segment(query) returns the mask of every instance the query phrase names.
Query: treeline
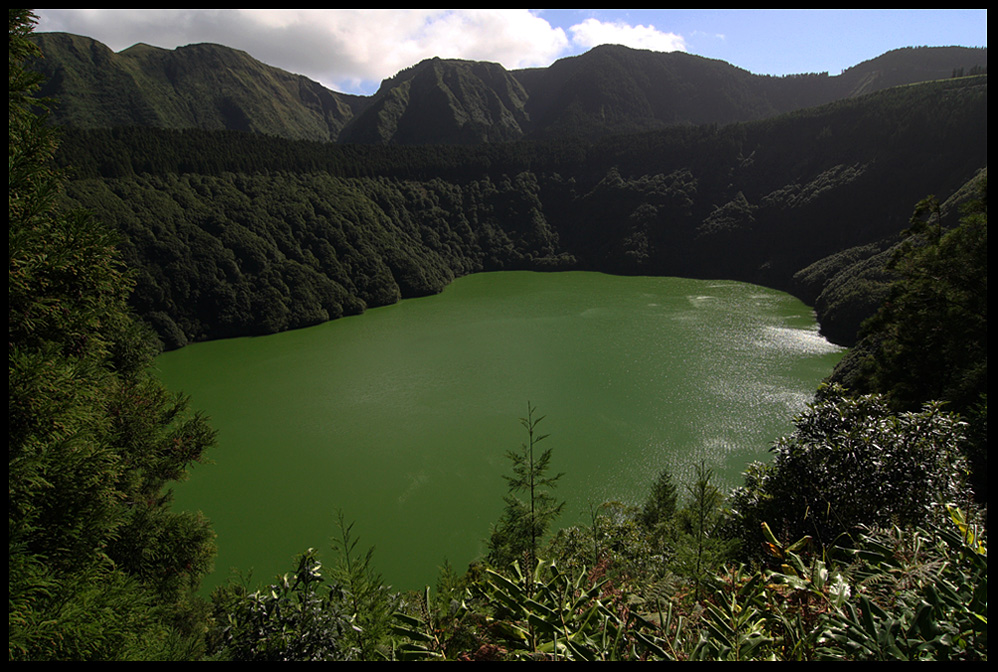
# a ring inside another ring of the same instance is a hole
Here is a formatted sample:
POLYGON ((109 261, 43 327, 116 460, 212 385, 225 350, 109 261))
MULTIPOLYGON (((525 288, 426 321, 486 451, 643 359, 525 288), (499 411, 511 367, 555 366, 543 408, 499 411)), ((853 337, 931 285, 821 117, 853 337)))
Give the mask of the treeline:
POLYGON ((533 175, 523 174, 494 183, 487 178, 458 186, 441 181, 405 182, 384 179, 348 180, 322 173, 261 175, 225 174, 219 176, 183 175, 147 176, 111 181, 73 182, 66 191, 71 202, 97 212, 122 235, 120 252, 136 276, 132 304, 153 325, 170 348, 192 341, 246 334, 265 334, 314 324, 408 297, 437 293, 456 276, 483 270, 562 267, 572 261, 556 256, 559 241, 541 212, 533 175))
POLYGON ((986 135, 987 75, 951 81, 938 81, 887 90, 753 122, 725 125, 685 125, 649 133, 618 135, 588 142, 571 138, 531 142, 494 143, 474 146, 432 145, 363 146, 291 140, 235 131, 175 130, 127 127, 85 130, 67 127, 61 130, 59 159, 75 178, 120 178, 139 174, 188 173, 215 175, 224 172, 329 172, 340 177, 385 177, 456 180, 521 172, 558 173, 590 184, 614 165, 626 174, 640 175, 681 168, 700 169, 721 161, 727 169, 735 156, 761 151, 773 162, 789 155, 797 159, 806 148, 811 162, 821 164, 871 153, 916 154, 947 140, 954 149, 970 149, 969 139, 986 135), (921 148, 911 146, 909 138, 922 138, 921 148))
POLYGON ((134 304, 170 348, 206 338, 276 331, 314 323, 405 297, 438 291, 453 277, 478 270, 579 268, 612 272, 732 278, 777 287, 819 305, 823 330, 840 343, 853 343, 858 325, 876 307, 852 288, 873 254, 893 244, 908 222, 898 214, 929 192, 954 193, 986 160, 986 81, 986 77, 911 86, 766 121, 722 127, 689 127, 593 142, 505 143, 474 147, 358 146, 297 142, 237 133, 124 129, 64 132, 64 160, 80 167, 68 191, 71 203, 92 210, 122 234, 121 250, 139 278, 134 304))

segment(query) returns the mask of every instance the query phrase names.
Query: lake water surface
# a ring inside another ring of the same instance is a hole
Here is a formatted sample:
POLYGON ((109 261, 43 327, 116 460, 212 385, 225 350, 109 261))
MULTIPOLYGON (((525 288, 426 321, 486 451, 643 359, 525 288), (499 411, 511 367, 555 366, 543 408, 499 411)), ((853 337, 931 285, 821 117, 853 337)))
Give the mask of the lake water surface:
POLYGON ((792 420, 841 356, 841 350, 819 336, 811 309, 787 294, 743 283, 582 273, 481 273, 456 280, 439 295, 406 301, 314 327, 265 337, 208 342, 164 354, 156 361, 163 381, 172 389, 186 392, 219 432, 219 444, 176 492, 177 507, 204 511, 218 534, 219 553, 210 586, 226 581, 233 566, 264 582, 293 569, 293 556, 310 547, 319 548, 326 563, 334 561, 328 542, 336 531, 336 511, 342 510, 362 548, 375 547, 373 562, 386 581, 401 590, 435 582, 438 566, 447 560, 460 572, 484 550, 490 524, 500 516, 510 464, 504 454, 527 438, 518 420, 526 414, 528 399, 545 417, 538 429, 550 435, 540 447, 553 449, 552 471, 565 473, 555 494, 568 502, 560 524, 581 522, 589 504, 610 500, 640 502, 660 469, 668 467, 681 482, 690 476, 694 463, 704 459, 726 487, 740 484, 740 472, 753 460, 766 459, 774 438, 792 430, 792 420))

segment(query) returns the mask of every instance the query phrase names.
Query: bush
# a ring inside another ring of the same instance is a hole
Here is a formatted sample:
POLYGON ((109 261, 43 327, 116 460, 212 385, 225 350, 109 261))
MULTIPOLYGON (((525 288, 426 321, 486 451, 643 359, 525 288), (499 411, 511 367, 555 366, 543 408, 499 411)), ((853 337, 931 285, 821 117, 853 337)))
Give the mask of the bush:
POLYGON ((965 501, 970 494, 965 482, 968 468, 959 448, 964 439, 965 424, 955 415, 943 411, 938 403, 926 404, 921 412, 893 413, 883 395, 849 396, 839 385, 820 388, 817 401, 796 419, 796 432, 776 442, 774 463, 768 467, 754 466, 747 484, 732 495, 737 523, 758 550, 760 524, 766 521, 780 538, 794 540, 809 534, 826 546, 861 525, 917 525, 927 520, 929 504, 965 501))

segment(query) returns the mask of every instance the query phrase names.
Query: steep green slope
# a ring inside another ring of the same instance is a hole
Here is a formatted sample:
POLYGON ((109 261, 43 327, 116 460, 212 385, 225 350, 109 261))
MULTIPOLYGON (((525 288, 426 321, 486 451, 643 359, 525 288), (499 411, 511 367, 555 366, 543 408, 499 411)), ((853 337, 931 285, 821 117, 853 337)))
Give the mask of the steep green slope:
POLYGON ((46 33, 32 38, 46 56, 33 65, 47 80, 40 94, 60 100, 52 118, 56 124, 84 128, 136 126, 241 130, 289 138, 335 140, 346 123, 363 105, 362 99, 332 92, 313 81, 263 64, 243 52, 215 45, 193 44, 170 51, 139 43, 117 54, 90 38, 60 33, 46 33))
POLYGON ((834 77, 822 72, 780 77, 756 75, 728 63, 680 52, 658 53, 605 44, 579 56, 559 60, 550 67, 513 71, 529 95, 527 110, 531 116, 534 137, 599 135, 657 129, 677 124, 722 124, 760 119, 902 85, 949 78, 953 75, 987 70, 987 49, 945 48, 899 49, 853 67, 834 77))
POLYGON ((678 124, 728 123, 753 120, 905 84, 987 71, 987 49, 939 48, 896 50, 831 77, 827 73, 780 77, 758 76, 727 63, 683 53, 661 53, 606 45, 542 68, 509 72, 495 63, 432 59, 421 62, 384 81, 378 93, 368 98, 330 92, 311 80, 260 63, 245 53, 219 45, 195 44, 168 51, 139 43, 117 54, 89 38, 56 33, 33 36, 46 56, 33 65, 49 80, 43 93, 61 100, 54 122, 79 128, 130 126, 243 130, 286 138, 377 144, 467 144, 510 141, 524 138, 589 137, 654 130, 678 124))
MULTIPOLYGON (((308 324, 408 296, 438 291, 454 276, 479 270, 584 268, 611 272, 733 278, 789 290, 814 303, 825 288, 845 279, 876 250, 885 249, 908 223, 907 213, 926 193, 954 194, 986 163, 987 79, 983 76, 904 87, 752 124, 679 128, 594 142, 506 143, 464 147, 366 147, 284 142, 247 135, 144 131, 67 133, 67 160, 82 167, 88 179, 75 181, 68 192, 74 203, 93 209, 127 236, 122 249, 140 277, 134 301, 171 345, 236 333, 261 333, 308 324)), ((875 307, 858 281, 835 290, 847 299, 820 315, 837 341, 851 342, 859 322, 875 307)))
POLYGON ((535 135, 598 135, 651 130, 677 124, 728 123, 762 118, 793 109, 775 105, 769 98, 767 89, 759 85, 766 80, 724 62, 677 52, 666 54, 635 50, 617 46, 600 46, 578 57, 562 59, 547 68, 515 72, 530 95, 528 108, 534 121, 535 135))
POLYGON ((952 46, 948 47, 911 47, 893 50, 847 69, 834 78, 838 91, 836 97, 852 97, 888 88, 917 82, 944 79, 956 76, 969 76, 987 72, 987 50, 952 46))
POLYGON ((493 63, 432 59, 421 63, 384 82, 366 110, 344 129, 338 140, 346 143, 434 144, 471 144, 516 140, 524 135, 529 119, 524 109, 527 95, 520 84, 501 66, 493 63))

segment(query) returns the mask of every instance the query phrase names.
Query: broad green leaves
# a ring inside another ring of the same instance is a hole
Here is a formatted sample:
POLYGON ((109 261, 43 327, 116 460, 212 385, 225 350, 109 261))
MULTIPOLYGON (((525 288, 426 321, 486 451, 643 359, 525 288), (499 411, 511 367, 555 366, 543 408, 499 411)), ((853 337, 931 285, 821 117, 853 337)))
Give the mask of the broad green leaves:
POLYGON ((338 586, 325 583, 321 565, 313 548, 299 556, 297 570, 279 577, 275 583, 252 592, 242 585, 232 585, 216 590, 213 596, 216 612, 215 626, 209 636, 215 657, 241 661, 314 661, 351 660, 358 652, 347 642, 353 628, 346 601, 338 586))

